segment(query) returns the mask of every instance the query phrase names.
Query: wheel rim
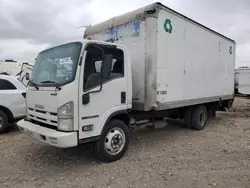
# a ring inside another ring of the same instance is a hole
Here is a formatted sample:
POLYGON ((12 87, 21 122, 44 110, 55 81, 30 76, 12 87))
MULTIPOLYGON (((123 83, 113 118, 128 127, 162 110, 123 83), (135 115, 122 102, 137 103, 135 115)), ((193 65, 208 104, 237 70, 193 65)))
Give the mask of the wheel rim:
POLYGON ((200 113, 200 124, 203 126, 205 123, 206 119, 206 115, 204 110, 203 109, 200 113))
POLYGON ((3 125, 3 119, 4 118, 0 117, 0 129, 3 125))
POLYGON ((116 155, 122 151, 125 145, 126 138, 125 135, 124 131, 120 128, 116 127, 116 128, 111 129, 106 136, 105 141, 105 142, 104 146, 107 153, 111 155, 116 155))

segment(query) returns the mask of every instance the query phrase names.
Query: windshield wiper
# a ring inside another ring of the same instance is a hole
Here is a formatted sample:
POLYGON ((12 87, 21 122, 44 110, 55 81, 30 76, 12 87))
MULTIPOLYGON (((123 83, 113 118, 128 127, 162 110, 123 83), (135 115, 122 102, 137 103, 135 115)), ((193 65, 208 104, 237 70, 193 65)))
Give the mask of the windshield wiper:
POLYGON ((44 81, 40 83, 45 84, 53 84, 57 89, 61 89, 60 85, 56 82, 52 80, 47 80, 49 81, 44 81))
POLYGON ((38 84, 34 83, 33 81, 29 80, 27 85, 30 86, 28 85, 33 86, 38 90, 39 90, 38 84), (31 84, 33 85, 30 85, 31 84))

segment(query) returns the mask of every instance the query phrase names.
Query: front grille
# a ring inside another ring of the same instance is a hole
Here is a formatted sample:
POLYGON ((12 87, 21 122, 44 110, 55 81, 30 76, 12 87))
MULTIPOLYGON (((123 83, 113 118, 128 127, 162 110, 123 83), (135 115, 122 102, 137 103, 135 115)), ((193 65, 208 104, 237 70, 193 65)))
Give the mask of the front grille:
POLYGON ((36 112, 46 114, 46 111, 36 110, 35 109, 36 112))
POLYGON ((45 121, 47 121, 47 120, 43 118, 37 117, 37 119, 45 121))
POLYGON ((39 112, 37 113, 45 114, 49 114, 53 116, 57 116, 57 113, 44 111, 31 108, 27 108, 29 109, 29 111, 39 112))
POLYGON ((50 112, 39 110, 32 108, 28 108, 28 117, 34 121, 38 122, 45 125, 48 124, 46 125, 57 127, 57 113, 53 112, 50 112))
POLYGON ((30 121, 30 122, 38 125, 42 127, 49 128, 50 129, 57 130, 57 127, 43 123, 32 119, 28 121, 30 121))

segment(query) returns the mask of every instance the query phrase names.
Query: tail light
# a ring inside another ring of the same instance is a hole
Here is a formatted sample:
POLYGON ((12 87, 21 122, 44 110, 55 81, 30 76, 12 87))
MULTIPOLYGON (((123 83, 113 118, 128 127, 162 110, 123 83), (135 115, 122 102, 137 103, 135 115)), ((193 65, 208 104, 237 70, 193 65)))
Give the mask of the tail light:
POLYGON ((26 93, 22 93, 22 95, 26 100, 26 93))

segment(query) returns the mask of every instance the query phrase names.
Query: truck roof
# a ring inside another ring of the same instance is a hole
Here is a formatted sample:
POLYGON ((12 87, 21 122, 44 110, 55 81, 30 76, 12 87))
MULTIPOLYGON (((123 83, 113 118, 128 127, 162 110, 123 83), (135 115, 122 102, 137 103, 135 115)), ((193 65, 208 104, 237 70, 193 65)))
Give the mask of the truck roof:
POLYGON ((138 20, 142 20, 146 18, 147 17, 157 17, 157 15, 160 9, 170 12, 177 15, 182 18, 205 29, 228 40, 229 40, 234 43, 235 43, 235 41, 203 25, 172 9, 166 6, 159 2, 154 3, 133 11, 124 14, 119 16, 114 17, 101 23, 88 27, 85 32, 84 37, 86 37, 91 34, 94 34, 107 29, 120 26, 121 25, 138 20), (152 12, 149 14, 150 11, 154 11, 152 12))

